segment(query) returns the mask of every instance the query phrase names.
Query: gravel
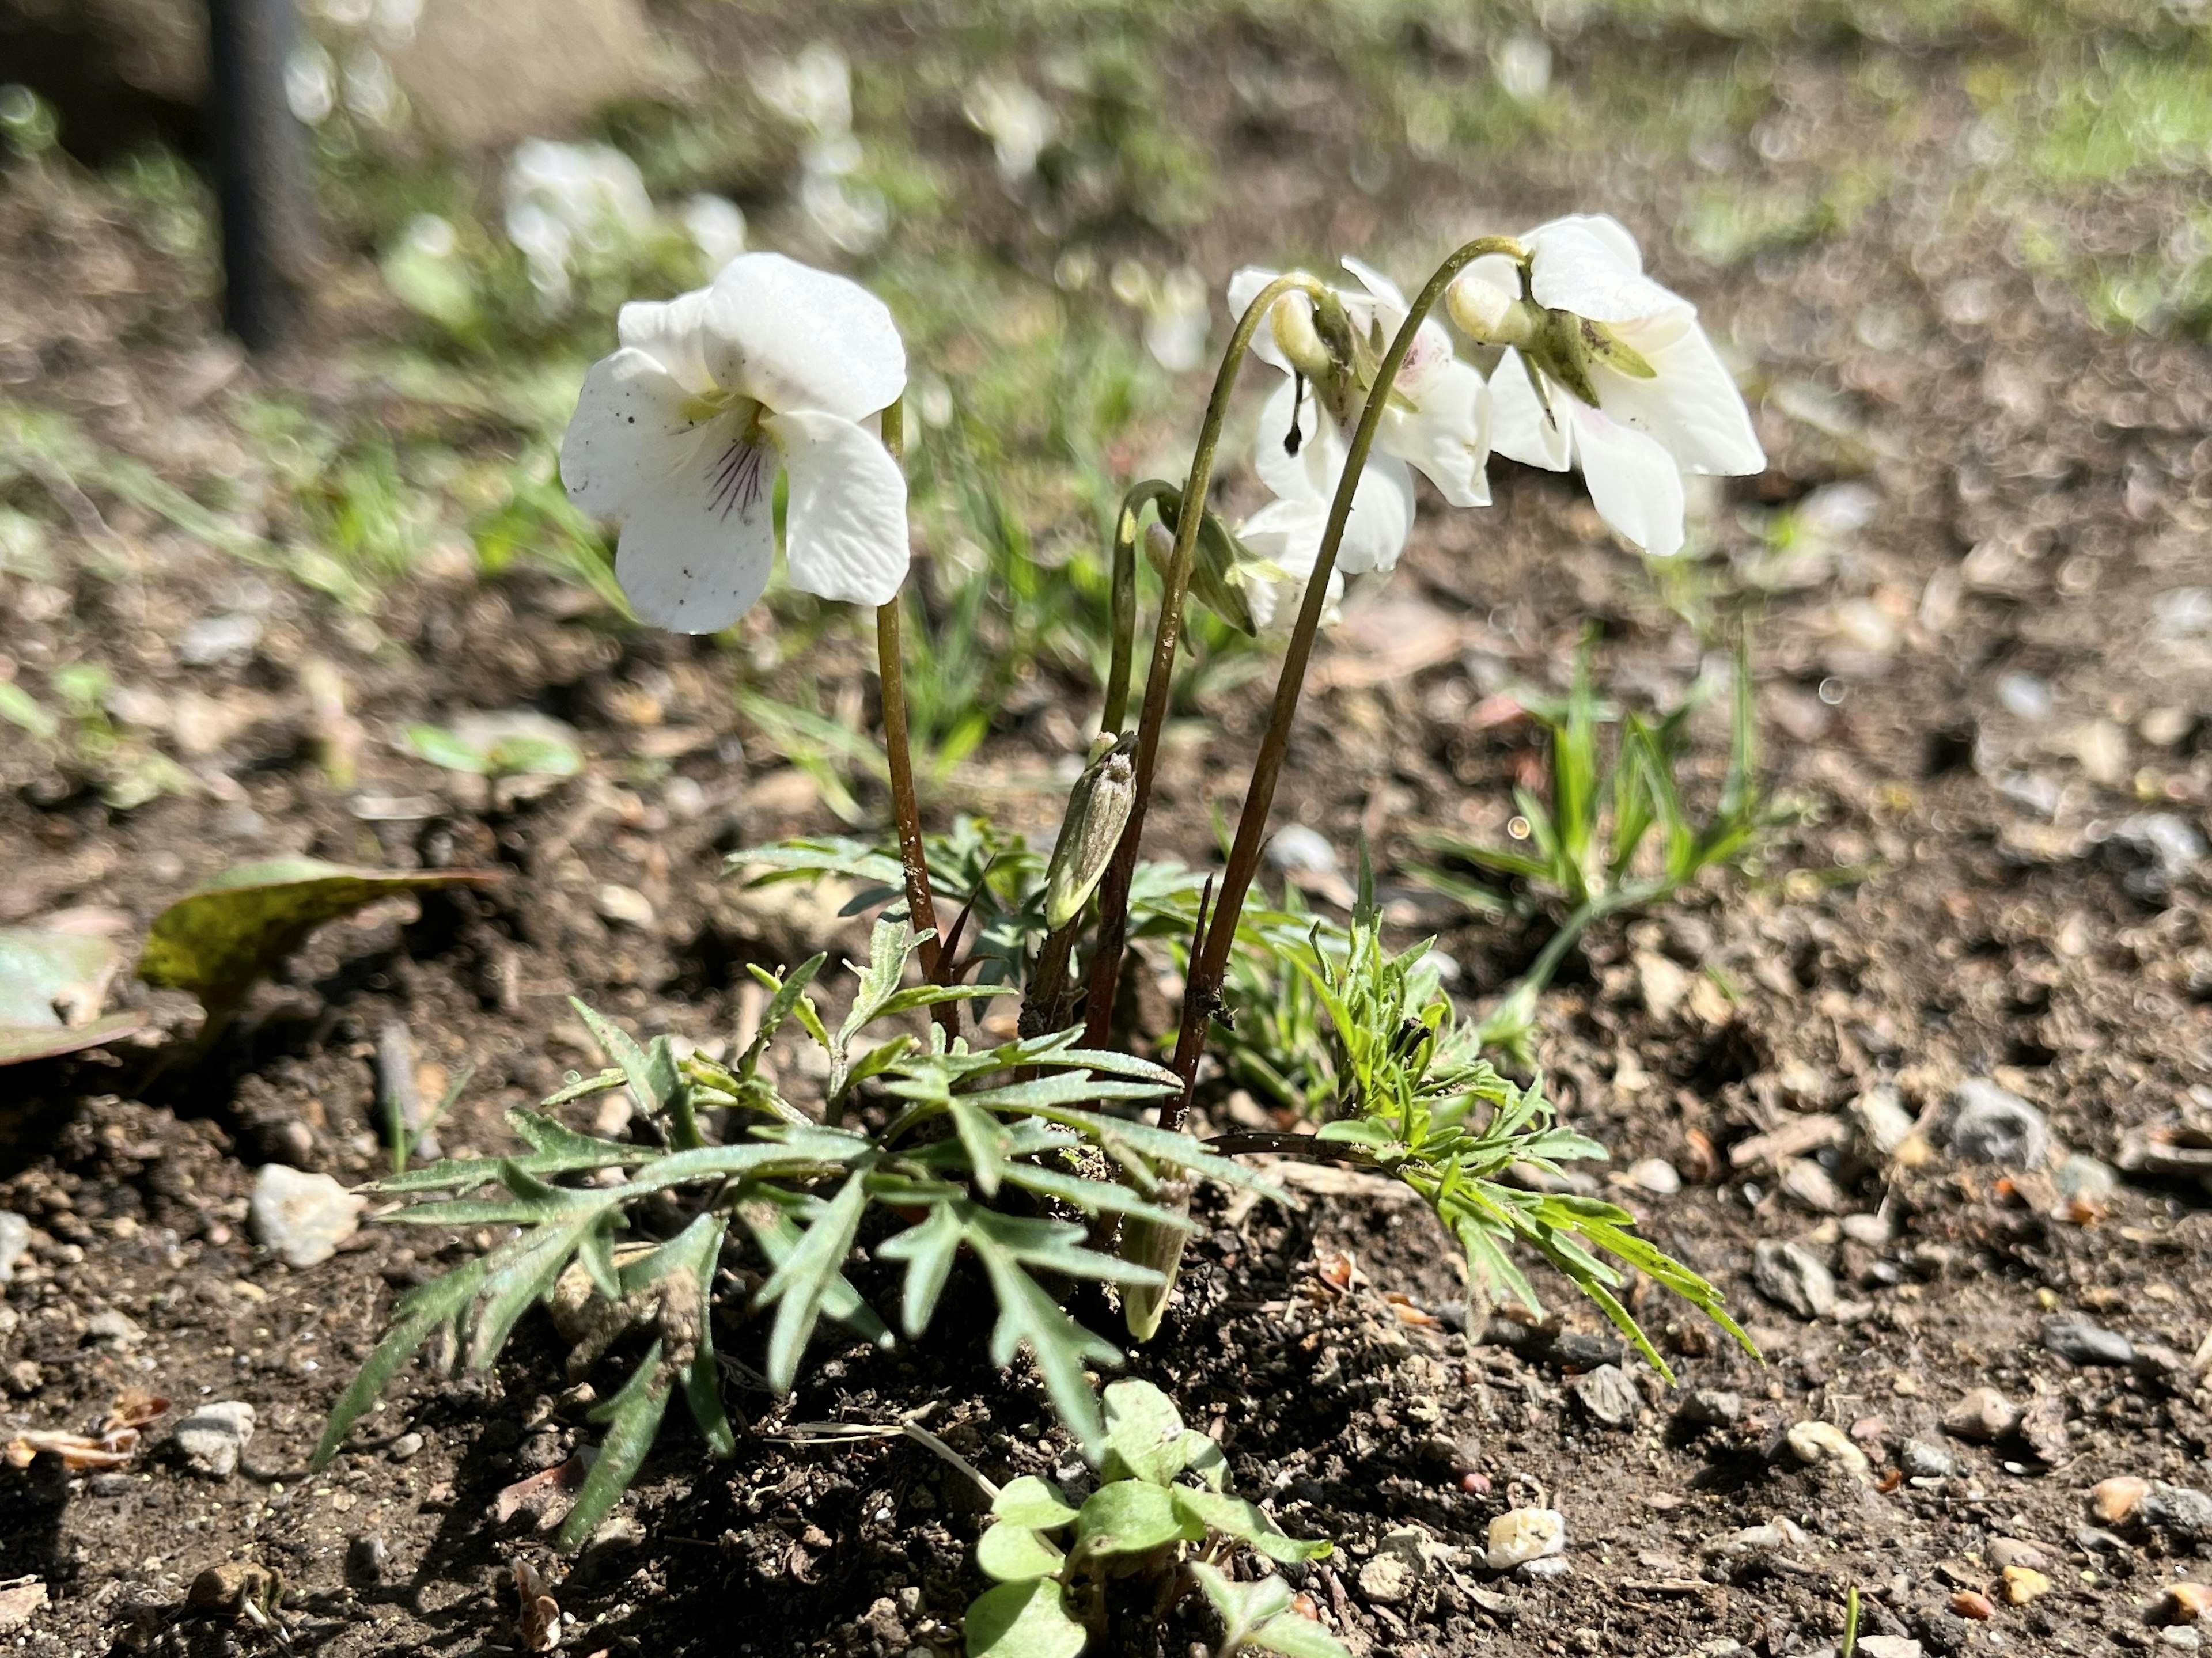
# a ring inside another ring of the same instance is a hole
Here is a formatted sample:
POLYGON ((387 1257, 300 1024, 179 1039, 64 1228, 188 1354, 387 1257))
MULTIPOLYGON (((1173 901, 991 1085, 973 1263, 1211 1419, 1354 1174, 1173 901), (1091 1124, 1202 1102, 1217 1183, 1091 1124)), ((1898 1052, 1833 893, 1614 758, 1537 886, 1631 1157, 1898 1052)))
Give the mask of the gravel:
POLYGON ((190 1471, 212 1479, 227 1479, 236 1471, 240 1453, 253 1436, 256 1421, 255 1406, 242 1401, 220 1401, 201 1405, 176 1425, 172 1437, 190 1471))
POLYGON ((2126 1367, 2135 1363, 2136 1351, 2127 1339, 2077 1314, 2063 1314, 2046 1320, 2043 1327, 2043 1342, 2046 1350, 2078 1365, 2126 1367))
POLYGON ((250 1201, 250 1219, 256 1239, 295 1268, 304 1269, 321 1264, 356 1232, 365 1199, 350 1193, 329 1175, 306 1172, 279 1163, 269 1163, 258 1171, 250 1201))
POLYGON ((2027 1102, 1985 1078, 1972 1078, 1960 1084, 1954 1093, 1946 1133, 1952 1151, 1967 1161, 2026 1169, 2039 1169, 2048 1159, 2052 1142, 2043 1114, 2027 1102))
POLYGON ((1800 1244, 1763 1239, 1754 1246, 1753 1284, 1761 1295, 1808 1321, 1816 1320, 1832 1310, 1838 1297, 1832 1275, 1820 1260, 1800 1244))

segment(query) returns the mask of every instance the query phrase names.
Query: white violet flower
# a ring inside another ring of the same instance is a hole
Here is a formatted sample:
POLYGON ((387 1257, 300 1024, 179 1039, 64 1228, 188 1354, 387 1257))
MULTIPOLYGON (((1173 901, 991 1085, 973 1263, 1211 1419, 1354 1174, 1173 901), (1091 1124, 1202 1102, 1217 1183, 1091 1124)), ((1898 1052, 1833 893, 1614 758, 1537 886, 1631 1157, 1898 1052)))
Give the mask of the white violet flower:
POLYGON ((1547 222, 1520 239, 1530 253, 1524 297, 1521 270, 1511 258, 1494 255, 1474 262, 1449 295, 1453 315, 1478 336, 1508 343, 1490 382, 1496 410, 1492 440, 1498 453, 1554 471, 1578 465, 1599 513, 1615 531, 1653 556, 1672 555, 1684 544, 1683 473, 1755 474, 1767 464, 1740 392, 1697 320, 1694 305, 1644 276, 1636 241, 1619 222, 1602 216, 1575 216, 1547 222))
MULTIPOLYGON (((1490 498, 1486 467, 1491 446, 1492 396, 1479 370, 1455 355, 1449 333, 1433 318, 1425 319, 1398 373, 1376 433, 1376 449, 1420 470, 1454 507, 1487 505, 1490 498)), ((1402 292, 1386 277, 1353 258, 1342 263, 1361 283, 1361 292, 1338 291, 1352 325, 1357 385, 1345 389, 1362 401, 1379 361, 1411 309, 1402 292)), ((1310 361, 1300 364, 1274 336, 1277 314, 1310 337, 1314 307, 1308 295, 1294 293, 1279 301, 1255 337, 1254 353, 1286 374, 1313 373, 1310 349, 1298 353, 1310 361)), ((1279 273, 1247 267, 1232 277, 1227 295, 1231 313, 1240 317, 1260 291, 1279 273)), ((1348 398, 1339 409, 1343 419, 1351 419, 1358 405, 1348 398)), ((1263 447, 1280 434, 1262 433, 1263 447)))
POLYGON ((619 349, 591 368, 562 447, 561 471, 570 498, 586 512, 622 521, 616 574, 641 617, 671 630, 706 634, 729 626, 762 596, 775 551, 774 495, 778 471, 789 475, 785 560, 793 586, 831 598, 879 605, 896 595, 908 568, 906 480, 879 438, 876 417, 902 394, 907 374, 903 343, 883 301, 850 281, 769 252, 740 254, 707 287, 665 302, 629 303, 618 317, 619 349))
MULTIPOLYGON (((1287 624, 1317 563, 1329 513, 1346 458, 1346 440, 1332 419, 1317 406, 1314 391, 1286 381, 1271 397, 1261 416, 1261 435, 1255 465, 1277 498, 1243 521, 1237 535, 1262 566, 1241 571, 1245 596, 1255 623, 1263 629, 1287 624)), ((1393 568, 1408 536, 1414 515, 1414 495, 1408 467, 1392 455, 1371 455, 1356 485, 1351 511, 1330 580, 1328 603, 1334 607, 1346 575, 1393 568)))

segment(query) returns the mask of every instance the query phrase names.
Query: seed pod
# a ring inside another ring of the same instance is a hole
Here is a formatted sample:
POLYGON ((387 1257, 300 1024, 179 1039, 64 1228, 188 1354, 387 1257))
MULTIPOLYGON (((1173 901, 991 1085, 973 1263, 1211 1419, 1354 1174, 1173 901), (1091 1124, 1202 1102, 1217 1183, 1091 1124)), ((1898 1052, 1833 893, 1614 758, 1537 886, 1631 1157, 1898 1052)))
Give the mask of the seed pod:
POLYGON ((1131 814, 1134 804, 1133 734, 1115 739, 1102 733, 1091 762, 1070 793, 1068 805, 1048 867, 1046 914, 1048 932, 1057 932, 1070 924, 1080 913, 1105 872, 1131 814))
POLYGON ((1268 313, 1268 324, 1276 343, 1291 363, 1310 380, 1324 380, 1332 373, 1334 366, 1315 325, 1313 301, 1305 294, 1285 294, 1275 301, 1268 313))
POLYGON ((1535 325, 1533 307, 1485 277, 1465 272, 1452 282, 1446 293, 1446 307, 1453 320, 1472 338, 1486 344, 1524 345, 1533 337, 1535 325))

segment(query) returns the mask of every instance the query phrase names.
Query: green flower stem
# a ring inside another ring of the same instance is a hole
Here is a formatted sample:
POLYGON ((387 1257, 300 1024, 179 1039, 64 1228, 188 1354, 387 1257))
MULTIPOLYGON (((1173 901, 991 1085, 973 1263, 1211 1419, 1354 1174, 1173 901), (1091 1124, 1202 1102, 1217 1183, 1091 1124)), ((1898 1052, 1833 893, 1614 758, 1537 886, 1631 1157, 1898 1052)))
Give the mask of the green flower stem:
MULTIPOLYGON (((1472 260, 1491 254, 1526 257, 1521 244, 1510 237, 1478 238, 1456 250, 1437 268, 1414 301, 1378 367, 1354 432, 1278 683, 1267 731, 1248 788, 1212 923, 1188 978, 1183 1024, 1174 1061, 1185 1086, 1180 1099, 1163 1108, 1162 1126, 1178 1129, 1188 1104, 1207 1016, 1218 999, 1245 898, 1257 869, 1262 842, 1315 641, 1326 605, 1334 561, 1352 511, 1353 497, 1401 367, 1425 318, 1445 295, 1453 279, 1472 260)), ((1187 536, 1195 537, 1195 515, 1184 525, 1187 536)), ((1272 289, 1261 297, 1272 304, 1272 289)))
POLYGON ((1118 733, 1123 725, 1133 667, 1137 604, 1137 546, 1142 508, 1174 492, 1171 485, 1157 479, 1138 483, 1125 495, 1116 517, 1112 550, 1110 599, 1111 656, 1101 724, 1102 732, 1118 733))
MULTIPOLYGON (((918 949, 925 977, 935 981, 941 950, 910 755, 902 659, 900 598, 896 596, 876 611, 878 653, 886 756, 910 922, 917 933, 925 935, 918 949)), ((882 416, 882 440, 895 459, 903 462, 902 399, 885 409, 882 416)), ((957 1017, 952 1003, 934 1006, 932 1013, 949 1037, 957 1033, 957 1017)))
POLYGON ((1277 300, 1291 292, 1305 292, 1319 304, 1334 300, 1322 283, 1305 273, 1293 272, 1275 278, 1259 293, 1239 319, 1218 373, 1181 499, 1175 544, 1166 574, 1140 719, 1133 768, 1134 804, 1127 826, 1100 888, 1098 932, 1091 975, 1085 1044, 1101 1046, 1110 1030, 1126 934, 1127 897, 1139 853, 1167 707, 1182 616, 1218 443, 1242 363, 1261 323, 1277 300))

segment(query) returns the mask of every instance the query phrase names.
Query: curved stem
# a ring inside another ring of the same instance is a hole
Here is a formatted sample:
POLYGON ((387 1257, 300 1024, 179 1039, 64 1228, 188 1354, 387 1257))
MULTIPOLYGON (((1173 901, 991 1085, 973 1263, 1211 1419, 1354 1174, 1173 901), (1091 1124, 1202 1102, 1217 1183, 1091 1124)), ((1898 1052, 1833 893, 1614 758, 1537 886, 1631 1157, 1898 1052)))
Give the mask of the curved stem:
MULTIPOLYGON (((877 641, 886 756, 910 922, 916 933, 928 934, 919 947, 924 976, 934 980, 941 950, 911 761, 902 663, 901 600, 896 596, 876 611, 877 641)), ((882 415, 882 439, 895 459, 903 460, 902 402, 894 402, 882 415)), ((950 1002, 932 1010, 949 1036, 957 1033, 957 1019, 950 1002)))
MULTIPOLYGON (((1192 964, 1186 993, 1193 1005, 1208 1008, 1218 993, 1246 896, 1254 876, 1316 637, 1327 602, 1330 580, 1359 481, 1401 368, 1426 316, 1443 298, 1458 272, 1474 259, 1494 252, 1522 257, 1522 246, 1512 238, 1492 236, 1469 241, 1444 259, 1416 298, 1378 367, 1350 444, 1332 503, 1320 549, 1285 653, 1264 740, 1252 774, 1215 913, 1201 955, 1192 964)), ((1182 1096, 1174 1105, 1163 1110, 1163 1127, 1178 1127, 1188 1104, 1203 1037, 1203 1020, 1178 1043, 1174 1066, 1185 1081, 1182 1096)))
POLYGON ((1101 725, 1103 732, 1119 733, 1125 718, 1134 653, 1137 602, 1137 544, 1142 508, 1174 492, 1173 487, 1161 479, 1142 481, 1127 490, 1117 513, 1112 550, 1110 600, 1111 652, 1101 725))
POLYGON ((1239 372, 1255 336, 1277 299, 1296 290, 1323 301, 1332 297, 1317 278, 1294 271, 1275 278, 1260 291, 1238 320, 1218 370, 1181 499, 1175 545, 1166 574, 1139 724, 1133 766, 1134 803, 1129 820, 1100 889, 1100 920, 1091 971, 1085 1040, 1091 1047, 1103 1043, 1109 1033, 1126 933, 1127 896, 1138 855, 1167 706, 1182 617, 1218 443, 1239 372))

